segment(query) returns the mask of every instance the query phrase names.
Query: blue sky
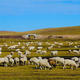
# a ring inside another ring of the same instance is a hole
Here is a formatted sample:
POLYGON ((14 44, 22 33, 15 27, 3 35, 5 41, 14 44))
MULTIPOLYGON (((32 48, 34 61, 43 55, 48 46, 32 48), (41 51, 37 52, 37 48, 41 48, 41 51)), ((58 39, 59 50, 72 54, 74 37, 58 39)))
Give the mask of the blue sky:
POLYGON ((0 31, 15 31, 20 32, 33 30, 37 29, 50 28, 60 27, 71 26, 79 26, 80 24, 80 0, 0 0, 0 31))

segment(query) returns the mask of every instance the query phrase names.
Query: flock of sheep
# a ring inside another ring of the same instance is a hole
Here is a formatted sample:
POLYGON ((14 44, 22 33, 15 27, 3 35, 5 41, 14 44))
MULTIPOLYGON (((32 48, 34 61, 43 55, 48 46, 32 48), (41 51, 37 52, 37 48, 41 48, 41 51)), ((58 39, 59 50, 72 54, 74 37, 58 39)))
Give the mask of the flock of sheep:
POLYGON ((54 67, 58 66, 62 66, 64 70, 67 66, 71 66, 70 67, 72 70, 78 68, 80 65, 80 58, 74 57, 70 59, 66 59, 59 57, 54 57, 47 59, 46 58, 42 59, 42 57, 37 57, 39 58, 34 57, 30 59, 30 62, 34 63, 36 65, 36 69, 38 67, 41 69, 46 69, 47 68, 52 69, 54 67))
POLYGON ((78 43, 79 42, 71 42, 67 41, 63 43, 64 42, 52 42, 54 43, 50 42, 52 43, 48 42, 39 42, 37 41, 33 42, 19 42, 15 45, 12 44, 15 44, 15 42, 10 42, 8 43, 12 45, 9 45, 6 43, 2 43, 4 44, 0 45, 0 55, 4 54, 2 53, 3 47, 4 47, 8 48, 6 49, 11 51, 10 54, 6 55, 5 57, 1 57, 0 60, 0 65, 7 66, 5 67, 9 66, 13 66, 24 65, 29 64, 27 65, 31 64, 35 65, 36 68, 43 69, 51 69, 58 66, 62 66, 63 70, 64 69, 68 66, 70 66, 71 69, 75 69, 79 67, 80 65, 80 58, 76 57, 74 57, 70 59, 66 59, 59 57, 54 57, 52 56, 58 55, 58 50, 53 50, 54 47, 60 48, 64 46, 66 44, 69 46, 73 47, 74 48, 75 48, 74 50, 69 49, 68 52, 70 53, 74 52, 72 53, 80 54, 80 50, 76 48, 80 48, 78 47, 80 47, 78 43), (28 59, 28 57, 26 56, 33 54, 33 53, 43 55, 47 54, 47 51, 49 51, 51 58, 34 57, 28 59), (17 53, 18 57, 13 57, 14 54, 15 56, 15 52, 17 53), (24 55, 23 52, 21 50, 25 51, 24 52, 24 55), (35 52, 31 52, 33 51, 35 50, 35 52))

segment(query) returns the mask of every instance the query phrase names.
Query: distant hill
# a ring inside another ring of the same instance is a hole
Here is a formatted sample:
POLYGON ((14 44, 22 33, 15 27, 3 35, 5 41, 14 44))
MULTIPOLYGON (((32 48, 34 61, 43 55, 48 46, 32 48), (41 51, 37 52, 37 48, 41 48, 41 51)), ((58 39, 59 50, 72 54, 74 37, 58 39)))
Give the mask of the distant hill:
POLYGON ((37 30, 25 32, 26 33, 33 33, 45 35, 80 35, 80 26, 74 26, 72 27, 66 27, 54 28, 50 28, 37 30))
POLYGON ((66 27, 54 28, 49 28, 36 30, 32 31, 24 32, 19 32, 5 31, 0 31, 0 35, 19 35, 30 34, 34 33, 35 34, 48 35, 80 35, 80 26, 74 26, 70 27, 66 27))
POLYGON ((7 31, 0 31, 0 35, 12 35, 10 36, 15 35, 22 35, 23 33, 24 32, 19 32, 7 31))

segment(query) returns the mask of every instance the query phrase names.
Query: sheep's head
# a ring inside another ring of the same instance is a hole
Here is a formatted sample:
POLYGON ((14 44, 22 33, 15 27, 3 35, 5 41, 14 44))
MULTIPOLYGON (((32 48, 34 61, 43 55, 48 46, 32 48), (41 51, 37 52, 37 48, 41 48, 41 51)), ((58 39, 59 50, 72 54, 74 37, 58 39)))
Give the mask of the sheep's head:
POLYGON ((11 55, 14 55, 14 52, 11 52, 11 55))
POLYGON ((78 68, 80 66, 78 62, 76 66, 78 68))

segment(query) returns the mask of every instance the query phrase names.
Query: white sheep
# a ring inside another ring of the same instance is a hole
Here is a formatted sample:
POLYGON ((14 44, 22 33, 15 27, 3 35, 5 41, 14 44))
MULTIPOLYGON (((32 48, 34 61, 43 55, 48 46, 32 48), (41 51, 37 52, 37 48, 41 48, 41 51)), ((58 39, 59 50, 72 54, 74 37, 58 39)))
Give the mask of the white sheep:
POLYGON ((45 54, 48 52, 45 50, 41 51, 43 50, 37 50, 36 53, 45 54))
POLYGON ((39 62, 40 69, 46 68, 44 69, 48 68, 51 69, 52 68, 47 59, 40 59, 39 62))
POLYGON ((66 59, 65 58, 64 63, 63 69, 65 69, 67 65, 71 66, 72 71, 74 69, 75 68, 73 67, 78 68, 79 64, 76 64, 76 62, 72 60, 66 59))
POLYGON ((18 65, 19 65, 19 59, 20 58, 16 57, 14 59, 15 64, 18 65))
POLYGON ((1 50, 0 52, 0 56, 2 54, 1 50))
POLYGON ((76 50, 73 50, 73 53, 80 54, 80 51, 76 50))
POLYGON ((18 42, 18 46, 19 45, 22 43, 18 42))
POLYGON ((22 46, 21 49, 24 49, 25 47, 26 46, 22 46))
POLYGON ((24 54, 26 55, 30 55, 32 53, 30 51, 26 50, 24 54))
POLYGON ((23 54, 22 53, 21 51, 18 51, 18 54, 19 56, 23 54))
POLYGON ((12 58, 12 55, 10 54, 5 57, 9 58, 12 58))
POLYGON ((20 57, 20 61, 22 65, 25 65, 27 61, 27 59, 26 55, 21 54, 20 57))
POLYGON ((27 48, 30 44, 28 43, 26 43, 27 48))
POLYGON ((20 49, 16 49, 16 52, 20 51, 20 49))
POLYGON ((38 42, 38 45, 41 46, 42 44, 42 42, 38 42))
POLYGON ((3 64, 6 68, 8 65, 9 61, 7 57, 2 57, 4 58, 0 58, 0 64, 3 64))
POLYGON ((54 58, 49 58, 51 59, 55 61, 56 61, 56 65, 58 63, 64 64, 64 58, 56 57, 52 57, 54 58))
POLYGON ((9 58, 9 62, 12 67, 14 64, 14 59, 13 58, 9 58))
POLYGON ((49 46, 48 49, 49 50, 53 48, 53 44, 52 46, 49 46))
POLYGON ((39 65, 39 58, 34 57, 30 59, 30 63, 32 63, 36 65, 36 69, 39 65))
POLYGON ((29 50, 34 50, 36 48, 34 46, 30 46, 29 48, 28 46, 29 50))
POLYGON ((78 62, 79 58, 78 60, 78 57, 74 57, 70 59, 74 60, 72 61, 78 62))
POLYGON ((58 51, 51 51, 51 56, 57 55, 58 53, 58 51))
POLYGON ((44 47, 37 47, 38 50, 42 49, 44 47))
POLYGON ((48 42, 45 42, 47 46, 48 45, 52 45, 48 42))
POLYGON ((0 52, 2 50, 1 46, 0 48, 0 52))
POLYGON ((41 50, 37 50, 36 53, 41 53, 41 50))
POLYGON ((47 52, 48 51, 44 50, 39 53, 41 54, 46 54, 47 52))

